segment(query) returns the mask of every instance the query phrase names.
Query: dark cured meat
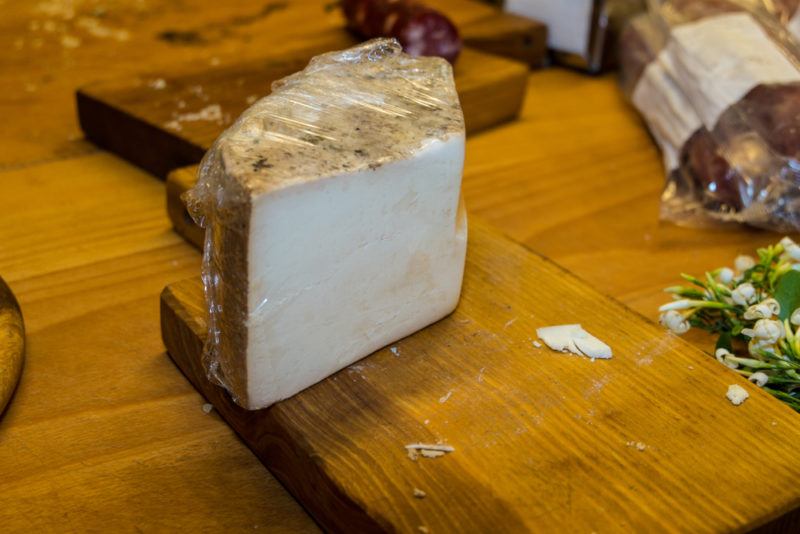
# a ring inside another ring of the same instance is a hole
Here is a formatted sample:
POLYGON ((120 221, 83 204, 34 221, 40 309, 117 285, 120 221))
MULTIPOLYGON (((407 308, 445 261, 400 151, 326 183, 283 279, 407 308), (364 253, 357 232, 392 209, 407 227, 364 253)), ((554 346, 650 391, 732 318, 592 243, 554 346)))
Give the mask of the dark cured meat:
POLYGON ((462 43, 457 29, 449 19, 439 12, 415 2, 404 0, 342 0, 342 8, 350 30, 364 38, 391 37, 398 39, 404 50, 412 56, 439 56, 453 63, 460 52, 462 43))
MULTIPOLYGON (((701 127, 691 136, 680 150, 680 168, 673 171, 682 174, 687 183, 691 184, 696 196, 707 209, 726 211, 740 211, 744 204, 741 194, 743 184, 741 175, 733 169, 719 152, 719 145, 705 128, 701 127)), ((623 88, 631 95, 647 65, 654 60, 662 44, 657 37, 658 32, 653 30, 646 17, 640 17, 629 23, 621 35, 619 55, 621 67, 623 88)), ((725 2, 714 2, 714 8, 723 9, 725 2)))

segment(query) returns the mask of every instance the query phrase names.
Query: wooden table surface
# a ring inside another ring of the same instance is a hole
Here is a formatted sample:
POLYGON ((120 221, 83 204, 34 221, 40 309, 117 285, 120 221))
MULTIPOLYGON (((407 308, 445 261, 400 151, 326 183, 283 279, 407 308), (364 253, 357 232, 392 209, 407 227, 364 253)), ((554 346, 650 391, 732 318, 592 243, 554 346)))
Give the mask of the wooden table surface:
MULTIPOLYGON (((259 46, 274 50, 301 46, 341 23, 337 13, 324 11, 324 0, 286 3, 218 2, 211 0, 131 0, 84 6, 70 13, 69 2, 0 2, 5 17, 0 21, 0 111, 6 117, 0 135, 0 273, 18 297, 26 321, 28 349, 21 383, 0 423, 0 523, 4 531, 221 530, 313 531, 317 527, 217 416, 202 412, 203 401, 165 355, 159 332, 158 295, 166 284, 197 274, 200 256, 172 232, 164 210, 164 184, 80 139, 74 115, 72 90, 88 81, 145 70, 157 71, 177 62, 214 62, 258 54, 259 46)), ((592 78, 559 69, 532 73, 521 121, 472 137, 468 142, 464 188, 470 213, 490 221, 513 238, 557 261, 599 289, 653 319, 664 296, 659 289, 674 282, 679 271, 697 272, 718 266, 780 237, 766 232, 689 230, 658 222, 658 197, 663 179, 659 156, 611 77, 592 78)), ((438 2, 458 20, 479 17, 489 8, 450 0, 438 2)))

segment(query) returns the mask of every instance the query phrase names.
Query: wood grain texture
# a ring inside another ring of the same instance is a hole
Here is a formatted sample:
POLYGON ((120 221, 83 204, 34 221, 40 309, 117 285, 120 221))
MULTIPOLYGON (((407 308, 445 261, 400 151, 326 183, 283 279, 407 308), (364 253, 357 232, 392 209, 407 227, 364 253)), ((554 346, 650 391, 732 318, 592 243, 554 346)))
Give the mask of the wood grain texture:
POLYGON ((393 530, 410 533, 422 526, 433 532, 606 531, 654 531, 715 532, 755 528, 800 504, 795 482, 800 473, 794 445, 800 436, 796 413, 746 381, 734 375, 685 342, 593 290, 567 272, 472 220, 462 301, 451 316, 372 355, 270 409, 248 412, 234 405, 223 390, 208 383, 198 362, 206 329, 202 289, 197 279, 173 284, 162 293, 162 333, 170 355, 187 376, 269 468, 325 528, 335 531, 393 530), (595 362, 533 346, 537 326, 579 322, 614 348, 614 359, 595 362), (456 451, 436 459, 409 459, 403 446, 415 442, 452 444, 456 451), (752 397, 736 408, 724 396, 730 383, 740 383, 752 397), (415 487, 428 494, 424 499, 414 498, 415 487), (745 451, 759 451, 757 462, 745 451))
MULTIPOLYGON (((80 155, 96 149, 83 140, 74 111, 74 93, 77 88, 96 81, 130 78, 144 71, 163 77, 178 67, 224 65, 263 57, 266 53, 279 54, 313 46, 344 26, 344 20, 338 9, 329 9, 330 0, 233 0, 222 2, 215 0, 109 0, 101 3, 39 0, 29 2, 5 0, 0 2, 3 14, 0 24, 0 72, 0 112, 5 119, 5 126, 0 132, 0 169, 80 155)), ((481 2, 466 0, 430 0, 430 4, 441 10, 459 25, 493 14, 495 9, 481 2)))
MULTIPOLYGON (((147 76, 101 83, 85 87, 76 93, 81 126, 89 139, 98 145, 117 154, 159 177, 164 177, 175 168, 198 162, 217 137, 251 104, 268 93, 272 82, 302 69, 311 57, 325 51, 347 48, 356 42, 343 30, 329 40, 295 54, 254 61, 213 69, 177 72, 163 78, 147 76)), ((454 68, 455 81, 464 112, 467 132, 473 133, 513 119, 523 106, 528 70, 525 64, 465 48, 454 68)))
POLYGON ((15 297, 5 282, 0 277, 0 415, 1 417, 15 389, 21 373, 23 365, 25 345, 25 331, 22 315, 15 297))
POLYGON ((317 531, 316 525, 215 414, 202 412, 203 399, 183 379, 166 356, 160 337, 158 296, 166 284, 198 273, 200 255, 174 234, 164 213, 163 184, 109 154, 97 154, 0 173, 0 271, 17 298, 25 317, 27 350, 24 369, 15 394, 0 422, 0 523, 2 532, 238 532, 256 529, 288 533, 317 531))

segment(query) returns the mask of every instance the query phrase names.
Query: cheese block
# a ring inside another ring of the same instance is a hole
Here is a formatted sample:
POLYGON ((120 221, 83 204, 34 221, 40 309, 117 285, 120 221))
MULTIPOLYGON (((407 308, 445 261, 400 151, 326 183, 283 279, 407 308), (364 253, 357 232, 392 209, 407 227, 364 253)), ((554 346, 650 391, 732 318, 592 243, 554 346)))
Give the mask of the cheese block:
POLYGON ((209 376, 228 389, 238 404, 249 409, 262 408, 292 395, 378 349, 440 319, 454 310, 459 298, 466 250, 466 217, 460 193, 465 143, 464 122, 449 63, 439 58, 410 58, 393 39, 377 39, 347 50, 315 57, 305 70, 275 83, 271 94, 252 106, 216 141, 200 166, 198 185, 188 193, 187 204, 196 221, 206 228, 203 275, 209 314, 209 334, 204 357, 209 376))

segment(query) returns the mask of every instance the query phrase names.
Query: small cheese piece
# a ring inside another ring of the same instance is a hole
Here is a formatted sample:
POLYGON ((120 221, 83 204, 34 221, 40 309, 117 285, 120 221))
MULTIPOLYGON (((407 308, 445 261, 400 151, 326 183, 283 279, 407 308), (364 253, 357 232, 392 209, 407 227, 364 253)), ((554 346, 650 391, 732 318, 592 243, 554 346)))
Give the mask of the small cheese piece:
POLYGON ((734 385, 730 385, 727 391, 726 396, 731 403, 737 406, 741 405, 743 402, 749 398, 749 394, 742 386, 735 384, 734 385))
POLYGON ((444 317, 456 307, 460 293, 466 249, 466 214, 459 197, 465 146, 463 117, 449 64, 440 58, 410 58, 394 40, 378 39, 351 49, 315 57, 306 69, 274 84, 272 94, 252 106, 217 142, 202 164, 200 182, 189 198, 190 207, 207 226, 204 274, 211 313, 207 357, 211 371, 245 409, 259 409, 288 397, 377 350, 444 317))
POLYGON ((608 359, 612 357, 612 351, 610 347, 584 330, 580 324, 571 324, 538 328, 537 335, 547 346, 553 350, 563 352, 568 352, 593 358, 608 359))

